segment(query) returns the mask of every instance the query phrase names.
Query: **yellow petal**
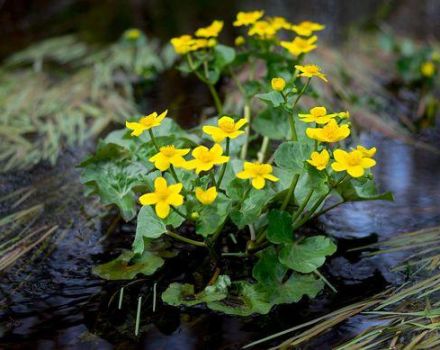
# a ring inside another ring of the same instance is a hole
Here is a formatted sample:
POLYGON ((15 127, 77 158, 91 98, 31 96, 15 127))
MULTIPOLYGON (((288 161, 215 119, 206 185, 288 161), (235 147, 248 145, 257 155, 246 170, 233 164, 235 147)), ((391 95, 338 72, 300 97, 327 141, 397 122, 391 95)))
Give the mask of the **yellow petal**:
POLYGON ((157 158, 155 162, 154 163, 155 167, 161 171, 165 171, 165 170, 169 169, 170 165, 170 164, 169 160, 165 157, 162 156, 162 157, 157 158))
POLYGON ((265 179, 275 182, 279 181, 279 178, 275 177, 274 175, 268 174, 264 176, 265 179))
POLYGON ((361 166, 364 168, 370 168, 376 165, 376 161, 374 159, 368 158, 363 158, 361 162, 361 166))
POLYGON ((158 199, 155 193, 148 193, 139 197, 139 201, 143 206, 155 204, 158 200, 158 199))
POLYGON ((241 127, 247 123, 247 122, 246 118, 243 118, 239 120, 236 123, 236 128, 237 130, 241 128, 241 127))
POLYGON ((167 217, 169 215, 170 209, 170 205, 167 203, 163 201, 159 202, 158 202, 155 207, 155 211, 158 217, 163 219, 167 217))
POLYGON ((337 162, 345 164, 348 154, 346 151, 339 149, 338 149, 334 151, 333 154, 334 157, 337 162))
POLYGON ((162 177, 159 177, 155 179, 154 186, 156 191, 162 191, 167 189, 167 183, 166 179, 162 177))
POLYGON ((252 175, 249 171, 245 170, 242 171, 237 173, 236 176, 237 178, 244 179, 248 179, 252 177, 252 175))
POLYGON ((184 197, 180 194, 176 193, 174 193, 169 196, 168 201, 169 204, 175 206, 175 207, 180 206, 182 205, 184 201, 184 197))
POLYGON ((183 184, 182 183, 178 183, 176 184, 170 185, 168 188, 170 192, 178 194, 182 189, 183 188, 183 184))
POLYGON ((349 167, 347 170, 348 174, 353 177, 359 177, 363 176, 365 172, 364 170, 365 169, 360 166, 356 166, 352 167, 349 167))
POLYGON ((343 164, 336 162, 335 162, 331 164, 332 169, 337 172, 339 172, 347 170, 347 167, 343 164))
POLYGON ((160 123, 166 116, 168 112, 168 110, 166 110, 160 114, 156 119, 156 121, 160 123))
POLYGON ((265 185, 265 180, 262 176, 258 176, 252 180, 252 186, 257 189, 262 189, 265 185))

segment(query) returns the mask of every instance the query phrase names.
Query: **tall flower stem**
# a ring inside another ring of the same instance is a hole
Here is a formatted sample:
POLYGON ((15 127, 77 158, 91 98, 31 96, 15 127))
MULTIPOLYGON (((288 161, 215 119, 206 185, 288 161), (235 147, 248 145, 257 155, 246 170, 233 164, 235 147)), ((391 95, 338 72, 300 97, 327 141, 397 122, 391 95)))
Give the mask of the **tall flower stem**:
POLYGON ((223 107, 218 94, 215 88, 212 83, 207 83, 207 85, 212 96, 215 104, 218 115, 221 116, 223 113, 223 107))
POLYGON ((293 216, 292 218, 292 222, 295 223, 298 218, 299 218, 303 211, 306 207, 310 200, 314 191, 312 188, 308 193, 304 201, 293 216))
POLYGON ((245 160, 247 156, 250 134, 250 127, 251 119, 250 106, 248 101, 246 100, 244 108, 244 117, 247 121, 245 129, 245 142, 242 147, 240 156, 242 160, 245 160))
POLYGON ((263 139, 260 150, 257 154, 258 160, 258 162, 262 163, 264 160, 267 151, 268 145, 269 147, 270 138, 266 136, 263 139))
POLYGON ((289 122, 291 130, 291 133, 292 141, 297 141, 298 139, 296 131, 295 122, 295 108, 303 94, 305 93, 308 88, 310 84, 311 78, 309 78, 295 100, 292 106, 292 114, 290 115, 289 122))
MULTIPOLYGON (((224 163, 221 169, 220 175, 216 187, 217 185, 217 189, 220 189, 221 184, 225 173, 226 169, 228 162, 224 163)), ((230 150, 230 141, 229 137, 227 138, 226 139, 226 148, 225 155, 228 156, 229 156, 230 150)))
POLYGON ((292 179, 292 181, 287 193, 282 204, 281 209, 281 210, 285 210, 291 198, 294 193, 295 189, 299 179, 299 174, 295 174, 292 179))
POLYGON ((179 210, 173 206, 170 207, 177 213, 177 214, 185 219, 187 219, 186 215, 184 214, 179 210))
POLYGON ((160 149, 158 145, 154 135, 152 129, 149 129, 148 131, 152 142, 157 152, 160 152, 160 149))

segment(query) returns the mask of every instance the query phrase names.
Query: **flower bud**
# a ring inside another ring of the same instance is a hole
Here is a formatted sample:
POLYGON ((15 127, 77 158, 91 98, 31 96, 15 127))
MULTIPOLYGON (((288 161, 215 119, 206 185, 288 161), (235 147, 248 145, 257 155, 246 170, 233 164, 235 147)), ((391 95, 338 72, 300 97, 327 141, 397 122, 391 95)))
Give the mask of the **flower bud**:
POLYGON ((272 89, 276 91, 283 91, 283 90, 285 87, 286 83, 284 79, 279 77, 276 77, 272 79, 271 82, 272 89))

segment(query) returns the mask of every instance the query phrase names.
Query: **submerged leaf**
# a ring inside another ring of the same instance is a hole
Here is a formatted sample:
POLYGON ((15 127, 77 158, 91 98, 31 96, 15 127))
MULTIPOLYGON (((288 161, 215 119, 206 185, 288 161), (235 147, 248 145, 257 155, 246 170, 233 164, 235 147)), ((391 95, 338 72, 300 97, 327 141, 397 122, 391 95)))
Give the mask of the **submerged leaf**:
POLYGON ((124 250, 117 258, 109 262, 97 266, 93 268, 93 273, 102 278, 108 280, 127 280, 135 278, 139 273, 147 276, 151 275, 164 264, 164 260, 154 252, 146 251, 141 255, 136 255, 134 251, 124 250))

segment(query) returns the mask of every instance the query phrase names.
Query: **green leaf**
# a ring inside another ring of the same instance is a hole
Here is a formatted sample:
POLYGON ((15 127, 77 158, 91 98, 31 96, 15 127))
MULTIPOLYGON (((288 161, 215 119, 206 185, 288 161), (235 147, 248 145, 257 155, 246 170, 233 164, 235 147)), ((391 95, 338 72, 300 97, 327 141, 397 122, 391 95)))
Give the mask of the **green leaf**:
POLYGON ((215 65, 221 70, 226 66, 233 62, 236 56, 236 54, 234 48, 225 45, 219 44, 214 47, 215 61, 215 65))
POLYGON ((374 181, 375 180, 363 178, 365 179, 353 179, 338 186, 336 190, 341 196, 345 201, 355 201, 378 200, 385 200, 392 201, 394 200, 393 196, 391 192, 379 193, 378 194, 374 181))
POLYGON ((226 298, 228 292, 228 288, 231 283, 229 276, 225 275, 219 275, 215 283, 211 286, 207 286, 202 292, 196 294, 192 284, 171 283, 162 295, 162 300, 169 305, 177 306, 182 305, 191 306, 203 303, 208 303, 226 298))
POLYGON ((199 213, 200 217, 196 224, 196 233, 203 236, 203 237, 207 237, 217 232, 223 225, 229 214, 231 205, 231 201, 227 197, 220 193, 214 202, 210 205, 206 205, 202 206, 199 213))
POLYGON ((275 247, 271 246, 262 251, 259 255, 259 259, 253 268, 252 273, 253 277, 260 283, 269 287, 270 288, 275 285, 281 283, 284 276, 288 269, 281 264, 280 264, 277 253, 275 247))
POLYGON ((313 236, 305 239, 298 243, 286 244, 283 247, 280 252, 279 257, 280 262, 286 266, 296 271, 303 273, 311 273, 324 264, 326 257, 333 254, 336 250, 336 245, 328 238, 324 236, 313 236))
POLYGON ((280 168, 288 169, 295 173, 300 173, 304 171, 305 167, 305 161, 310 158, 313 148, 311 145, 293 141, 289 141, 281 144, 276 151, 274 156, 275 162, 280 168))
POLYGON ((284 140, 290 137, 290 130, 289 123, 287 117, 284 112, 278 109, 268 108, 258 115, 253 121, 251 125, 253 130, 262 135, 270 138, 276 140, 284 140))
POLYGON ((144 238, 157 238, 167 231, 165 223, 158 217, 151 206, 143 206, 140 210, 138 214, 136 232, 135 239, 133 243, 133 249, 136 254, 141 254, 144 250, 144 238))
POLYGON ((268 215, 268 225, 267 232, 266 236, 269 241, 275 244, 285 243, 289 243, 293 242, 292 217, 289 213, 275 209, 270 211, 268 215))
POLYGON ((246 197, 242 197, 241 200, 240 207, 231 212, 230 216, 232 220, 238 227, 240 229, 256 221, 259 217, 263 209, 267 203, 271 200, 272 196, 269 189, 265 189, 267 188, 261 190, 251 189, 246 197))
POLYGON ((256 97, 267 103, 268 105, 273 107, 276 108, 283 104, 285 102, 283 97, 280 92, 274 91, 269 91, 271 92, 254 95, 256 97))
POLYGON ((123 280, 134 279, 139 273, 147 276, 151 275, 164 264, 164 260, 159 256, 153 252, 145 251, 142 255, 136 256, 135 252, 124 250, 117 258, 111 261, 93 268, 93 273, 102 278, 108 280, 123 280))

